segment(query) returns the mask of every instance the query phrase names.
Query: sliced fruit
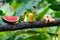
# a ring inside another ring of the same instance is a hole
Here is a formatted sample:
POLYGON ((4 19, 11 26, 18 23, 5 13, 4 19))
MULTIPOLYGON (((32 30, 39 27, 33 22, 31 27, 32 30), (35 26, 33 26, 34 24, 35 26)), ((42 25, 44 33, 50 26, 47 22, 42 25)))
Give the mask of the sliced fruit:
POLYGON ((2 16, 2 19, 8 22, 15 22, 19 20, 20 19, 16 16, 2 16))

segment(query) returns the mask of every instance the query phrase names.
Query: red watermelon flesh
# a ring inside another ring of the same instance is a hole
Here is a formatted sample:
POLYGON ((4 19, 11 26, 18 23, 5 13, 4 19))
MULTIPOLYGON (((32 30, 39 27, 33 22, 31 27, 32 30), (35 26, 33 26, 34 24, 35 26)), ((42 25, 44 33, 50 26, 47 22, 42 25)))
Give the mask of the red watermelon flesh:
POLYGON ((6 21, 10 22, 14 22, 18 21, 19 18, 16 16, 2 16, 2 18, 6 21))

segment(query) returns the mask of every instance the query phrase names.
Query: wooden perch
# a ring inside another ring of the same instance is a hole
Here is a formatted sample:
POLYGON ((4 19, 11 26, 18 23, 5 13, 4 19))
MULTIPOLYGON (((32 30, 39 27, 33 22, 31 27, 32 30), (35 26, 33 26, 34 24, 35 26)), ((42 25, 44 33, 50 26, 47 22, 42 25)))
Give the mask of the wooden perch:
POLYGON ((44 24, 43 21, 36 21, 32 23, 25 22, 13 25, 12 24, 2 25, 0 27, 0 31, 10 31, 23 29, 32 28, 39 28, 46 27, 55 26, 59 26, 60 24, 60 19, 56 19, 55 22, 51 23, 44 24))

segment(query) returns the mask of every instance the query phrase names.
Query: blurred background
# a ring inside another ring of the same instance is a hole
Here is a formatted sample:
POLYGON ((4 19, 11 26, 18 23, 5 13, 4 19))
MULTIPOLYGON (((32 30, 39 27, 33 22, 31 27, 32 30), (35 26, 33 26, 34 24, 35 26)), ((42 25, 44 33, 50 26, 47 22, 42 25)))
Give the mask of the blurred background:
MULTIPOLYGON (((20 23, 22 21, 28 22, 27 21, 27 16, 29 13, 33 13, 35 18, 34 17, 34 21, 38 21, 38 20, 42 19, 42 17, 46 14, 51 14, 52 17, 56 19, 59 18, 60 18, 60 0, 0 0, 0 25, 3 25, 7 23, 4 23, 1 17, 2 16, 6 16, 4 15, 8 16, 6 15, 11 16, 17 16, 21 19, 17 22, 20 23), (27 13, 28 14, 24 15, 25 11, 27 13), (37 16, 37 17, 36 18, 36 16, 37 16)), ((52 27, 51 25, 51 27, 37 28, 33 28, 25 29, 21 30, 11 31, 0 32, 0 40, 60 40, 60 26, 56 26, 52 27)))

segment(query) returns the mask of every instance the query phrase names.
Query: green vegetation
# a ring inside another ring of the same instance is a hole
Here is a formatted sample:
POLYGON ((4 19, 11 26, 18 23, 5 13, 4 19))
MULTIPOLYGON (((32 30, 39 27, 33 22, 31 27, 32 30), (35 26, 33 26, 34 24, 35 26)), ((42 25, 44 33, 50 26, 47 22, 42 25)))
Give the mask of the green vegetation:
MULTIPOLYGON (((2 16, 8 15, 11 16, 18 16, 19 17, 19 21, 16 23, 19 23, 23 21, 23 20, 27 22, 27 18, 29 13, 33 13, 35 17, 34 16, 34 21, 36 21, 36 18, 38 18, 38 20, 42 19, 42 17, 46 14, 52 14, 50 15, 54 18, 60 18, 60 0, 2 0, 4 1, 0 1, 3 3, 1 7, 0 8, 0 25, 3 25, 7 23, 4 23, 1 17, 2 16), (26 14, 23 12, 27 11, 26 14), (34 7, 34 8, 33 9, 33 7, 34 7), (37 16, 37 17, 36 17, 36 16, 37 16)), ((56 40, 60 38, 59 34, 60 36, 60 29, 59 31, 60 27, 60 26, 56 26, 58 27, 51 27, 37 28, 33 28, 20 30, 12 31, 0 32, 0 40, 56 40)), ((0 4, 1 4, 1 3, 0 2, 0 4)))

